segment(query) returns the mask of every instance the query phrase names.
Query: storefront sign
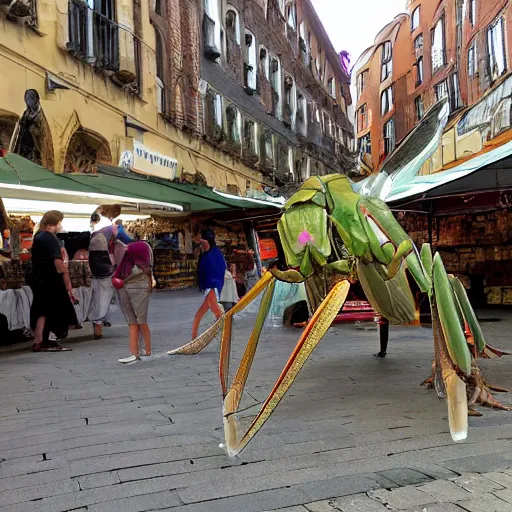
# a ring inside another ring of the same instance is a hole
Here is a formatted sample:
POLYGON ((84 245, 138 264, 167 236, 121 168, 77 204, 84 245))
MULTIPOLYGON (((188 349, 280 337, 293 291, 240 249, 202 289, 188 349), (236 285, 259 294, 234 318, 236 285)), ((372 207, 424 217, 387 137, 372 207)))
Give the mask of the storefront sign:
POLYGON ((135 170, 146 174, 171 180, 176 177, 178 169, 178 160, 161 154, 146 147, 137 141, 134 141, 134 147, 133 151, 124 151, 121 156, 120 162, 120 166, 127 168, 131 168, 135 170))
POLYGON ((262 261, 264 261, 272 259, 276 259, 278 256, 278 252, 276 244, 273 239, 259 239, 259 243, 260 257, 262 261))

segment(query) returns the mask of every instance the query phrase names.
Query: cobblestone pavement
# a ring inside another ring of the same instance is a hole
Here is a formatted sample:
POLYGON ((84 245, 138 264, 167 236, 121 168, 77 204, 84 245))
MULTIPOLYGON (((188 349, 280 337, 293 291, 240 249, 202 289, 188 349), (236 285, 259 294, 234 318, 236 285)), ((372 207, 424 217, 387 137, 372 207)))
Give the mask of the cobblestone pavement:
MULTIPOLYGON (((377 332, 350 325, 332 327, 271 419, 238 459, 229 459, 218 446, 222 439, 221 399, 217 376, 218 346, 216 342, 200 355, 168 357, 164 352, 187 341, 193 314, 201 298, 196 292, 155 293, 151 306, 150 319, 154 337, 154 356, 132 366, 121 366, 116 359, 127 355, 127 329, 119 316, 102 341, 91 341, 85 328, 71 343, 72 353, 33 353, 16 346, 0 352, 0 512, 104 512, 108 511, 141 512, 168 510, 175 512, 256 512, 280 510, 284 512, 377 512, 399 510, 435 512, 470 511, 512 511, 512 413, 485 410, 483 418, 470 418, 470 435, 466 443, 453 444, 448 433, 446 403, 418 385, 429 373, 432 351, 431 332, 427 329, 392 328, 388 359, 380 360, 371 357, 377 348, 377 332)), ((264 330, 249 385, 253 398, 259 401, 278 375, 299 336, 299 330, 269 327, 264 330)), ((501 317, 503 321, 482 323, 490 343, 512 349, 512 314, 502 311, 482 312, 483 316, 501 317)), ((487 379, 497 384, 512 387, 512 357, 481 362, 487 379)), ((236 321, 235 356, 240 356, 251 316, 236 321)), ((504 402, 512 403, 512 396, 500 395, 504 402)))

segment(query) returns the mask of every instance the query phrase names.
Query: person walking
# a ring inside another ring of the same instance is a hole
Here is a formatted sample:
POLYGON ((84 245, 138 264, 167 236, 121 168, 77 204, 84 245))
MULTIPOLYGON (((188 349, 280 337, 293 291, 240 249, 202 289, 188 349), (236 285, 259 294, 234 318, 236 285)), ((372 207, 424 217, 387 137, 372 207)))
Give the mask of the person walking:
POLYGON ((89 266, 93 277, 92 282, 92 292, 91 307, 88 316, 93 325, 94 333, 94 339, 101 339, 103 336, 103 325, 110 325, 108 318, 112 300, 115 294, 115 290, 112 284, 112 276, 115 270, 113 261, 113 257, 116 247, 116 239, 117 233, 116 228, 109 219, 101 216, 97 213, 91 215, 91 223, 92 233, 89 245, 89 266))
POLYGON ((63 260, 63 255, 56 235, 61 229, 63 214, 58 211, 48 211, 43 216, 40 223, 40 228, 34 237, 32 248, 32 271, 28 281, 33 293, 33 300, 30 313, 31 327, 34 332, 33 352, 44 351, 54 352, 59 351, 68 351, 72 349, 60 345, 57 340, 67 338, 69 326, 78 324, 75 310, 71 301, 66 284, 69 283, 69 276, 65 277, 68 272, 68 265, 63 260), (57 339, 49 340, 50 333, 54 334, 57 339))
POLYGON ((222 316, 223 312, 219 304, 220 296, 224 284, 224 280, 227 267, 223 254, 216 244, 214 232, 210 229, 202 231, 200 242, 202 252, 199 257, 198 268, 198 284, 205 297, 203 302, 196 313, 192 325, 192 339, 197 339, 200 322, 209 309, 218 320, 222 316))
POLYGON ((145 341, 145 356, 151 356, 151 335, 147 319, 150 297, 154 284, 152 272, 153 260, 153 254, 150 245, 146 242, 140 241, 129 244, 125 253, 112 278, 113 285, 117 290, 120 307, 129 326, 129 348, 131 355, 118 361, 122 363, 130 363, 140 360, 139 343, 140 335, 145 341))

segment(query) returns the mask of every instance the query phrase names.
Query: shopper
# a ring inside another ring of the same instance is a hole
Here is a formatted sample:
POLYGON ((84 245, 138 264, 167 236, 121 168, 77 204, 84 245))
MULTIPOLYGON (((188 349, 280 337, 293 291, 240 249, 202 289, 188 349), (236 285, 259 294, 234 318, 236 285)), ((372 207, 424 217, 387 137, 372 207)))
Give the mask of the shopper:
POLYGON ((114 298, 115 292, 111 279, 115 269, 113 261, 116 247, 116 242, 117 230, 110 220, 95 213, 91 216, 91 225, 92 233, 89 245, 89 264, 92 276, 92 294, 91 307, 88 316, 93 325, 94 331, 94 339, 101 339, 103 335, 103 325, 110 325, 108 318, 112 299, 114 298))
POLYGON ((119 303, 129 327, 129 348, 131 355, 118 361, 122 363, 131 363, 140 359, 139 344, 139 336, 143 337, 145 344, 145 356, 151 356, 151 335, 147 320, 149 303, 153 285, 152 267, 153 263, 153 257, 152 250, 148 243, 140 241, 131 243, 127 248, 125 255, 114 273, 112 280, 113 284, 118 291, 119 303))
POLYGON ((34 237, 32 249, 32 272, 28 279, 33 293, 33 300, 30 313, 31 319, 31 327, 34 332, 33 351, 67 351, 72 349, 61 346, 58 341, 49 339, 50 332, 54 333, 57 339, 63 339, 67 337, 69 327, 78 323, 75 311, 66 288, 66 281, 64 277, 68 270, 67 263, 64 262, 56 233, 60 231, 63 215, 60 211, 49 211, 44 214, 40 223, 40 228, 34 237))
POLYGON ((225 274, 227 267, 226 262, 222 253, 216 245, 214 232, 209 229, 202 232, 200 242, 202 252, 199 258, 198 267, 198 282, 200 290, 204 293, 205 297, 194 318, 192 326, 192 339, 197 338, 200 323, 207 311, 210 309, 217 319, 221 317, 223 313, 219 305, 220 296, 224 283, 225 274))

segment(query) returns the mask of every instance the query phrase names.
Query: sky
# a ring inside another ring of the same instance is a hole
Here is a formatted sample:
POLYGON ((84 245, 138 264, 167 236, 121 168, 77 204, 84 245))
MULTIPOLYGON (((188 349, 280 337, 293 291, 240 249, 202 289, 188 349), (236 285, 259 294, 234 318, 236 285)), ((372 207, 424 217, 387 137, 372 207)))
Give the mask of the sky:
POLYGON ((311 0, 331 40, 336 51, 347 50, 351 55, 351 66, 353 66, 362 52, 372 44, 378 32, 398 14, 405 11, 406 0, 311 0))

